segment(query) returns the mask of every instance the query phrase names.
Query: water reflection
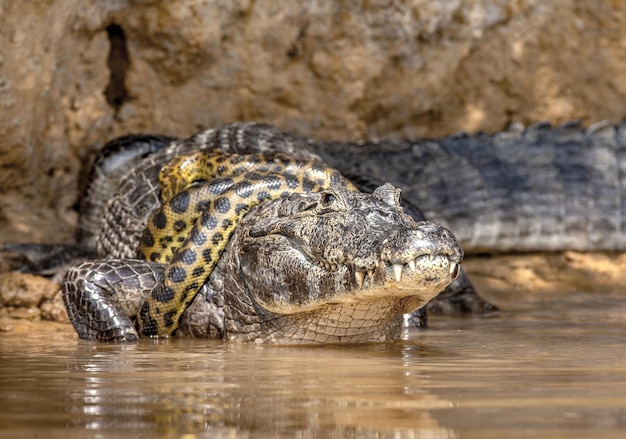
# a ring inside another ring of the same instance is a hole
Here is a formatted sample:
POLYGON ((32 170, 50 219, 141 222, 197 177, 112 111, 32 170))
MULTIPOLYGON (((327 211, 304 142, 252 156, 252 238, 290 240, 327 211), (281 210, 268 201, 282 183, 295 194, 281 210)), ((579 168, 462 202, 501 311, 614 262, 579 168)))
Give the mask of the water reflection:
POLYGON ((220 402, 223 397, 224 382, 223 369, 223 351, 204 349, 200 352, 192 345, 178 344, 174 341, 148 341, 133 345, 112 345, 77 341, 68 361, 68 368, 75 380, 83 385, 65 395, 68 407, 75 416, 72 425, 92 430, 113 429, 117 430, 160 431, 195 431, 205 424, 223 418, 223 406, 220 402))
MULTIPOLYGON (((135 345, 112 345, 78 341, 70 334, 50 343, 28 334, 31 349, 27 357, 9 342, 3 348, 3 377, 16 374, 17 363, 28 362, 30 367, 22 371, 34 385, 28 389, 2 378, 3 399, 20 395, 23 404, 34 408, 38 400, 58 401, 33 411, 40 428, 50 427, 92 431, 133 431, 166 433, 225 434, 258 434, 315 437, 319 434, 337 437, 377 437, 381 433, 396 437, 456 437, 454 431, 441 427, 431 414, 433 408, 450 407, 452 403, 442 399, 423 389, 428 379, 406 367, 416 363, 419 356, 428 355, 428 346, 406 342, 390 345, 296 348, 227 344, 193 340, 146 341, 135 345)), ((15 427, 28 427, 19 416, 8 421, 15 427)), ((1 340, 14 342, 8 334, 1 340)))
POLYGON ((36 434, 48 437, 182 437, 302 437, 442 438, 457 437, 508 437, 527 434, 583 437, 593 431, 596 438, 626 432, 626 363, 624 325, 626 307, 619 298, 581 300, 578 296, 567 302, 546 303, 530 311, 525 309, 480 319, 431 319, 432 330, 411 333, 407 340, 392 344, 359 346, 285 347, 233 344, 200 340, 143 341, 129 346, 78 341, 71 331, 59 334, 0 334, 0 437, 31 437, 36 434))

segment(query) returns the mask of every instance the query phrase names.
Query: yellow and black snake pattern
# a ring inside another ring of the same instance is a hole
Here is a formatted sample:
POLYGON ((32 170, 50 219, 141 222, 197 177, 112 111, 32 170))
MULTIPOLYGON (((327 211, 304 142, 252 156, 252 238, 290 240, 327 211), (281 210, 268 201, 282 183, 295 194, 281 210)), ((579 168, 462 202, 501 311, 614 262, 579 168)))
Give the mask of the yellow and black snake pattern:
POLYGON ((162 205, 150 218, 141 240, 139 256, 152 261, 166 264, 164 282, 156 287, 146 301, 139 316, 140 331, 145 335, 170 335, 178 328, 178 320, 209 276, 225 249, 240 220, 252 207, 265 201, 287 196, 293 193, 319 191, 333 184, 346 186, 352 190, 357 189, 337 171, 318 162, 294 159, 281 153, 229 154, 217 151, 205 152, 200 151, 177 157, 161 169, 159 177, 162 205))

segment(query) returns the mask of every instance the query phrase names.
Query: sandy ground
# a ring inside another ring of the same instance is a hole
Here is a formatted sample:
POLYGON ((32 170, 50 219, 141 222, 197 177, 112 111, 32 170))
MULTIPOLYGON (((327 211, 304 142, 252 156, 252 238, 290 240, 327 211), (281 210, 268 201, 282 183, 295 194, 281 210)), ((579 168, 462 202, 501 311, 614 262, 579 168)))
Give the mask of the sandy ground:
POLYGON ((570 251, 562 253, 493 256, 487 257, 467 257, 464 266, 477 289, 483 297, 495 303, 510 303, 516 299, 511 296, 521 295, 520 299, 532 302, 542 300, 542 297, 554 293, 575 292, 618 295, 623 292, 626 284, 626 254, 618 253, 584 253, 570 251))

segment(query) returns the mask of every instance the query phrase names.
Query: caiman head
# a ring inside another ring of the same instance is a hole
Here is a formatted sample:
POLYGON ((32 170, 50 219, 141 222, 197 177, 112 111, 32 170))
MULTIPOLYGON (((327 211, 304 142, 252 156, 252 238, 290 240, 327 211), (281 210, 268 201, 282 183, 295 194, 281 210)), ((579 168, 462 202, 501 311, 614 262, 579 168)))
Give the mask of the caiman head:
MULTIPOLYGON (((463 253, 458 243, 450 231, 433 222, 416 222, 402 211, 398 189, 387 183, 370 194, 351 192, 342 188, 333 188, 319 193, 297 194, 260 205, 243 218, 213 274, 200 301, 224 303, 222 327, 217 329, 225 338, 283 343, 329 343, 394 340, 401 335, 402 315, 422 307, 456 278, 463 253)), ((195 313, 200 304, 194 303, 188 312, 195 313)))

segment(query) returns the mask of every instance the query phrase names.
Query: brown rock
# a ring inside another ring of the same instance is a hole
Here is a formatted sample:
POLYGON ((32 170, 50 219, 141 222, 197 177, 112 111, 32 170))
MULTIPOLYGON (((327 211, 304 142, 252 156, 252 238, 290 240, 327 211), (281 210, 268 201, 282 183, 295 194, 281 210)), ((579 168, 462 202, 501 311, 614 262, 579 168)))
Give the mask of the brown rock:
MULTIPOLYGON (((37 320, 41 319, 62 322, 68 321, 63 302, 61 297, 59 284, 41 276, 15 272, 0 273, 0 307, 1 315, 15 319, 37 320)), ((9 323, 7 327, 13 327, 9 323)))
POLYGON ((40 305, 44 299, 51 300, 58 292, 60 288, 59 284, 43 277, 26 273, 10 272, 0 274, 0 305, 7 307, 14 307, 23 308, 36 307, 40 305))
POLYGON ((50 299, 46 299, 42 302, 40 306, 41 316, 42 320, 65 323, 70 321, 69 320, 60 290, 50 299))

